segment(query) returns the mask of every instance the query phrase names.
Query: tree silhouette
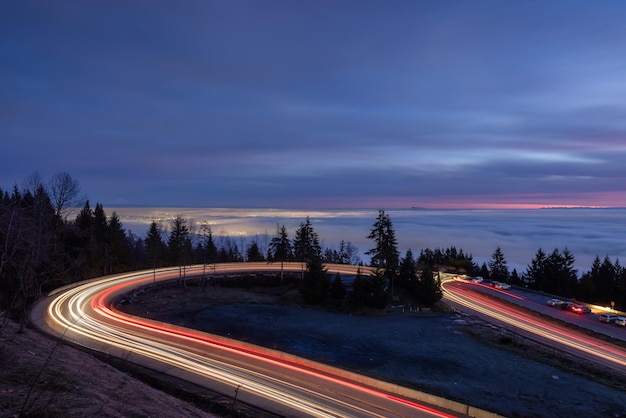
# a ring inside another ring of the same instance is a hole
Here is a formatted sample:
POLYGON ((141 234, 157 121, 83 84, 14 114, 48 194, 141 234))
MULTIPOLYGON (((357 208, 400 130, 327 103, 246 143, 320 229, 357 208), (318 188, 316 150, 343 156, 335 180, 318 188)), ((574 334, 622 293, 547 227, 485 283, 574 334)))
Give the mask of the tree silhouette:
POLYGON ((503 253, 499 245, 492 255, 492 257, 488 264, 490 272, 490 276, 491 280, 502 282, 509 282, 509 272, 507 263, 503 253))
POLYGON ((268 253, 268 259, 270 262, 281 261, 281 273, 280 271, 281 283, 283 280, 283 276, 284 262, 290 260, 292 256, 292 245, 286 229, 284 225, 282 225, 277 234, 270 242, 268 253))

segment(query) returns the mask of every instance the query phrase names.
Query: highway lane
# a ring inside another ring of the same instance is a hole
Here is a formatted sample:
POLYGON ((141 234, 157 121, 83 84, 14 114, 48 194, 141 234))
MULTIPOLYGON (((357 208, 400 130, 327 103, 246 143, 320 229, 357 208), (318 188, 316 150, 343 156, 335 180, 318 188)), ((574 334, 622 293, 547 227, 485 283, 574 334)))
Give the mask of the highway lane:
MULTIPOLYGON (((393 386, 348 373, 333 373, 333 369, 294 357, 200 332, 127 315, 112 308, 112 302, 131 290, 153 282, 178 279, 181 271, 177 268, 166 268, 104 277, 54 291, 44 300, 35 305, 31 319, 43 330, 77 344, 153 368, 232 396, 236 393, 239 401, 259 406, 286 416, 343 417, 438 417, 461 416, 468 407, 451 402, 445 404, 452 410, 423 403, 421 394, 411 397, 412 392, 399 387, 397 391, 390 390, 393 386)), ((210 266, 194 266, 184 269, 187 277, 207 272, 215 274, 256 271, 278 272, 281 268, 281 264, 251 263, 233 263, 210 266)), ((355 274, 357 267, 329 265, 329 272, 339 271, 345 274, 355 274)), ((299 263, 286 263, 283 267, 286 271, 302 272, 303 266, 299 263)), ((426 396, 440 406, 442 400, 426 396)))
MULTIPOLYGON (((444 299, 453 306, 457 307, 461 310, 472 312, 483 318, 524 335, 545 343, 566 352, 601 364, 621 373, 626 373, 626 350, 619 346, 602 341, 587 334, 543 319, 524 308, 516 306, 472 289, 476 285, 459 282, 452 280, 444 280, 442 284, 444 292, 444 299)), ((505 292, 509 298, 520 297, 511 292, 505 292)))

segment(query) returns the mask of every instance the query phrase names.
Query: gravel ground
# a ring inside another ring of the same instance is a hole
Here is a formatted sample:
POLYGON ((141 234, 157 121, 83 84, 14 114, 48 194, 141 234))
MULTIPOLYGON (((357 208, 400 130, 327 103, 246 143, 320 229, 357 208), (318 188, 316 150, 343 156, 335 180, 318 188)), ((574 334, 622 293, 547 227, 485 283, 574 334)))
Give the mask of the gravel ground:
POLYGON ((478 320, 449 313, 395 313, 377 316, 360 316, 328 312, 284 304, 285 296, 214 287, 208 292, 173 289, 146 292, 125 308, 128 312, 217 334, 264 346, 401 384, 511 417, 583 416, 588 417, 626 417, 626 393, 621 378, 609 385, 599 383, 592 377, 567 370, 543 355, 552 365, 533 359, 536 347, 478 320))

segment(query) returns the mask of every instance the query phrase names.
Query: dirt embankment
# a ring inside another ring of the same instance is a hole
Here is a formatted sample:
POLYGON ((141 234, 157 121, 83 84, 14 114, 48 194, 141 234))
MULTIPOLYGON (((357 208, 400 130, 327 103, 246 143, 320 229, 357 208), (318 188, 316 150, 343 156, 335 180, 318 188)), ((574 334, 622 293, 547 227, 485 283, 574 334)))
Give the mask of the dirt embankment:
POLYGON ((17 323, 0 316, 0 417, 63 417, 67 418, 100 417, 186 417, 211 418, 220 417, 257 418, 271 418, 273 415, 233 400, 232 394, 209 393, 206 389, 138 367, 121 360, 97 356, 53 339, 29 328, 20 331, 17 323))
POLYGON ((190 417, 213 417, 218 416, 202 410, 185 401, 159 391, 87 353, 54 340, 28 328, 20 333, 15 322, 0 317, 0 416, 7 417, 29 416, 42 417, 84 417, 88 416, 115 417, 183 416, 190 417))

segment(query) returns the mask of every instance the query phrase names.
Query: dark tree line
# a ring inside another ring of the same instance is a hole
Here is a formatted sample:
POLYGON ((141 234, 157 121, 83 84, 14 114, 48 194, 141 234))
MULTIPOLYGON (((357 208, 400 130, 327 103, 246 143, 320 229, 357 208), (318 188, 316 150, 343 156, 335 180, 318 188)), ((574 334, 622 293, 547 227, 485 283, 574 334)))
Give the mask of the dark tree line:
POLYGON ((308 217, 296 230, 294 238, 290 239, 284 224, 269 243, 258 236, 246 241, 226 236, 215 238, 209 225, 195 225, 193 221, 178 216, 167 226, 152 221, 144 239, 125 230, 115 212, 108 215, 99 202, 92 208, 89 201, 81 197, 78 182, 66 173, 56 174, 46 185, 37 174, 28 179, 26 187, 14 186, 12 190, 0 190, 0 312, 9 311, 24 316, 30 303, 45 292, 66 284, 98 276, 139 269, 179 266, 182 274, 186 265, 222 262, 255 261, 279 262, 298 261, 305 263, 301 283, 301 294, 306 302, 312 304, 337 303, 346 299, 352 306, 379 308, 398 302, 400 296, 407 296, 419 306, 430 307, 442 297, 438 271, 445 269, 518 285, 562 296, 605 305, 615 302, 616 308, 626 308, 626 270, 615 260, 596 258, 590 270, 578 278, 571 252, 555 250, 548 254, 540 249, 521 277, 515 269, 510 273, 502 249, 497 248, 489 262, 477 267, 471 255, 452 247, 445 249, 423 249, 417 259, 409 249, 402 259, 398 251, 394 227, 388 214, 381 209, 368 236, 375 246, 366 252, 376 273, 371 275, 358 274, 347 290, 340 275, 331 278, 324 267, 326 263, 361 264, 356 246, 342 240, 336 248, 321 249, 318 235, 308 217))
POLYGON ((66 218, 70 213, 71 208, 80 199, 78 182, 65 173, 55 174, 46 185, 36 172, 26 182, 26 186, 20 189, 16 184, 11 191, 0 189, 0 311, 10 311, 24 317, 29 304, 44 292, 80 278, 87 258, 83 249, 85 245, 76 222, 67 223, 66 218))
POLYGON ((429 266, 433 269, 439 270, 442 269, 450 269, 461 274, 474 275, 478 274, 479 268, 475 263, 471 254, 467 254, 461 249, 457 250, 455 246, 445 249, 441 249, 437 248, 433 250, 427 248, 421 251, 418 261, 418 267, 421 268, 425 266, 429 266))
MULTIPOLYGON (((166 226, 153 221, 148 228, 145 238, 138 237, 125 229, 116 213, 107 214, 99 202, 93 208, 89 201, 79 196, 80 190, 78 182, 65 173, 57 174, 46 186, 36 174, 28 182, 28 186, 21 188, 15 185, 11 191, 0 190, 0 312, 8 311, 24 319, 28 305, 45 293, 66 284, 99 276, 140 269, 179 266, 184 279, 184 267, 193 264, 208 264, 221 262, 258 261, 302 261, 308 264, 302 287, 305 300, 311 303, 318 303, 327 297, 332 287, 322 264, 356 262, 358 249, 348 242, 342 241, 337 249, 328 248, 323 252, 309 218, 298 228, 293 242, 288 238, 286 228, 282 227, 279 234, 270 241, 266 254, 261 239, 253 237, 248 243, 223 235, 216 240, 209 225, 196 226, 193 221, 178 216, 166 226), (79 205, 82 209, 73 211, 73 205, 79 205)), ((343 294, 336 282, 332 289, 333 298, 343 294)))
POLYGON ((330 304, 334 306, 341 302, 351 308, 364 308, 383 309, 390 303, 395 303, 400 299, 395 296, 395 291, 409 296, 412 302, 423 307, 431 307, 442 298, 439 276, 433 270, 434 264, 425 259, 421 262, 425 266, 418 271, 418 261, 414 260, 410 249, 401 265, 393 224, 388 214, 381 210, 367 238, 373 241, 374 247, 366 252, 371 258, 371 267, 375 268, 374 274, 363 274, 361 269, 347 289, 340 275, 336 274, 332 281, 324 266, 325 263, 340 263, 361 264, 356 257, 357 249, 351 243, 342 241, 337 250, 328 249, 323 253, 319 244, 319 238, 309 218, 300 224, 295 233, 295 237, 291 240, 284 225, 279 228, 269 247, 267 258, 269 262, 299 261, 307 264, 303 274, 300 291, 304 301, 310 304, 330 304))
MULTIPOLYGON (((337 248, 321 248, 318 235, 308 217, 296 230, 293 240, 289 238, 285 226, 280 227, 265 250, 258 239, 253 239, 244 249, 244 243, 227 236, 220 236, 217 243, 209 226, 204 224, 198 228, 192 221, 178 216, 167 226, 152 221, 144 239, 125 230, 116 213, 107 214, 102 204, 96 203, 93 208, 89 200, 81 198, 78 182, 65 173, 61 173, 46 185, 35 174, 27 187, 21 189, 16 185, 11 192, 0 190, 0 243, 1 247, 0 268, 0 310, 13 312, 24 318, 31 302, 46 292, 66 284, 99 276, 139 269, 180 266, 183 283, 185 266, 193 264, 207 264, 219 262, 258 261, 277 262, 300 261, 306 264, 301 280, 301 293, 305 302, 312 304, 336 303, 346 299, 349 293, 340 275, 331 278, 324 267, 325 263, 340 263, 361 264, 357 248, 349 242, 341 241, 337 248), (83 207, 72 216, 73 206, 83 207)), ((388 215, 381 211, 368 238, 374 241, 375 247, 368 252, 372 257, 372 265, 377 268, 377 274, 356 277, 348 299, 352 305, 379 308, 385 307, 393 296, 393 284, 397 277, 399 258, 393 226, 388 215)), ((422 272, 413 291, 422 283, 422 272)))
POLYGON ((566 248, 562 251, 557 248, 548 254, 540 247, 521 277, 514 268, 510 273, 502 250, 499 246, 494 252, 490 261, 477 270, 476 274, 480 275, 486 279, 516 285, 566 298, 573 298, 586 302, 604 306, 614 306, 615 309, 622 310, 626 309, 626 270, 617 259, 613 263, 607 255, 602 261, 597 255, 592 264, 591 270, 583 273, 580 277, 574 267, 575 259, 574 255, 566 248))

